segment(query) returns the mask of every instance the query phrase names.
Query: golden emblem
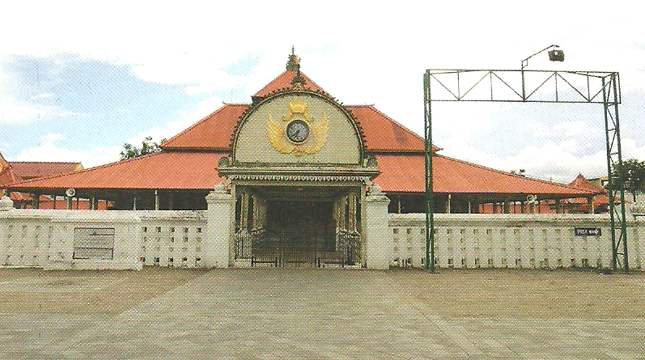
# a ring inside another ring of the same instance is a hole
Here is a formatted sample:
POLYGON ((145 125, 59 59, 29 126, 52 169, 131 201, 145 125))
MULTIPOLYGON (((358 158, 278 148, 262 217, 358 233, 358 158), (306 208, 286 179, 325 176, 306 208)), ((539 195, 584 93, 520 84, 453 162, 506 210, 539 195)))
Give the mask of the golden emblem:
POLYGON ((278 151, 285 154, 294 153, 297 157, 306 154, 315 154, 323 147, 326 142, 328 135, 328 125, 329 121, 324 113, 322 113, 322 120, 315 121, 314 117, 309 117, 307 109, 307 104, 302 101, 291 101, 289 104, 289 110, 288 115, 282 117, 282 122, 275 122, 270 114, 267 123, 267 131, 269 139, 273 147, 278 151))

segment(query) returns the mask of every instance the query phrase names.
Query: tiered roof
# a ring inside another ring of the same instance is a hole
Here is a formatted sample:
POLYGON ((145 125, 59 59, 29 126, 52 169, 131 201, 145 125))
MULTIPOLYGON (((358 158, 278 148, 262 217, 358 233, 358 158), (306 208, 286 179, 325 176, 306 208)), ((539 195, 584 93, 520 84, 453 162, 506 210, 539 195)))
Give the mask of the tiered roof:
MULTIPOLYGON (((14 185, 14 190, 54 189, 157 189, 209 190, 224 180, 218 177, 216 168, 219 159, 231 152, 230 143, 232 134, 241 116, 253 105, 247 104, 225 104, 224 106, 166 142, 161 147, 163 152, 127 161, 123 161, 70 174, 34 180, 14 185)), ((424 167, 424 139, 379 111, 372 105, 350 105, 345 108, 352 113, 364 131, 368 153, 376 156, 381 174, 374 180, 386 193, 421 193, 425 190, 424 167)), ((593 191, 527 178, 442 156, 437 154, 434 159, 434 190, 439 193, 462 194, 539 194, 573 197, 593 195, 593 191)), ((304 87, 316 91, 325 91, 299 70, 290 70, 281 74, 253 96, 255 102, 276 91, 291 87, 295 77, 304 80, 304 87)))

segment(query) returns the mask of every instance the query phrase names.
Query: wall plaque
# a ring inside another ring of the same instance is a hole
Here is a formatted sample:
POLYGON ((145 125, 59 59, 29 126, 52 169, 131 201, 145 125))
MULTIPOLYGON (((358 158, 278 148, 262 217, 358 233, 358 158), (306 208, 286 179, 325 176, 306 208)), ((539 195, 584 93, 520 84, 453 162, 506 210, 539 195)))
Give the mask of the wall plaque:
POLYGON ((114 249, 115 228, 74 228, 74 248, 73 259, 89 259, 112 260, 114 249))

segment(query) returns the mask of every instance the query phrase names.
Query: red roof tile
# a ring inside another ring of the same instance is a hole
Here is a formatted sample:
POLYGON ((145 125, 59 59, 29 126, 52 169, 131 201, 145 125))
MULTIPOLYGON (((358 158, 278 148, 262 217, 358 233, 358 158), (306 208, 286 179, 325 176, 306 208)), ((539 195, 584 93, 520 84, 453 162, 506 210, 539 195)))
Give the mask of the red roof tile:
MULTIPOLYGON (((205 150, 230 151, 230 140, 237 121, 250 106, 239 104, 225 104, 222 108, 202 120, 164 143, 161 147, 167 150, 173 149, 180 150, 205 150)), ((424 139, 388 117, 370 105, 358 105, 356 106, 346 106, 356 118, 364 131, 368 152, 384 153, 399 152, 411 152, 422 153, 424 149, 424 139)), ((435 146, 435 151, 439 149, 435 146)))
MULTIPOLYGON (((288 88, 292 88, 292 80, 296 77, 297 73, 296 71, 286 71, 281 74, 259 91, 252 97, 263 97, 271 93, 279 90, 288 88)), ((324 90, 303 73, 301 71, 300 74, 301 78, 305 80, 305 84, 304 87, 309 89, 323 91, 324 93, 324 90)))
MULTIPOLYGON (((371 105, 350 105, 346 106, 356 118, 364 130, 368 152, 382 153, 383 152, 409 152, 424 153, 424 139, 420 136, 400 124, 381 112, 371 105)), ((437 151, 439 149, 435 146, 433 150, 437 151)))
POLYGON ((30 179, 67 173, 82 170, 83 168, 80 162, 9 162, 16 173, 20 175, 22 179, 30 179))
POLYGON ((3 168, 0 172, 0 188, 1 188, 6 185, 16 182, 21 181, 22 179, 13 169, 13 168, 9 166, 10 167, 3 167, 3 168))
POLYGON ((7 161, 6 161, 1 153, 0 154, 0 172, 9 165, 7 161))
POLYGON ((581 189, 593 192, 596 194, 606 194, 607 190, 604 188, 591 182, 585 178, 581 173, 568 185, 570 186, 581 189))
POLYGON ((18 190, 31 189, 65 189, 69 188, 82 189, 186 189, 190 190, 211 189, 221 181, 216 172, 217 162, 226 154, 216 153, 163 152, 89 169, 75 173, 40 179, 36 179, 13 185, 12 189, 18 190))
POLYGON ((238 120, 250 105, 232 104, 225 104, 224 106, 187 129, 165 142, 161 147, 165 149, 198 150, 212 150, 229 151, 231 137, 238 120))
MULTIPOLYGON (((533 179, 496 170, 439 155, 433 157, 433 188, 436 193, 459 194, 537 194, 571 196, 579 196, 590 195, 588 191, 578 189, 567 186, 545 181, 533 179)), ((425 191, 425 179, 424 174, 425 164, 423 155, 378 155, 377 159, 381 173, 374 181, 386 192, 420 193, 425 191)))

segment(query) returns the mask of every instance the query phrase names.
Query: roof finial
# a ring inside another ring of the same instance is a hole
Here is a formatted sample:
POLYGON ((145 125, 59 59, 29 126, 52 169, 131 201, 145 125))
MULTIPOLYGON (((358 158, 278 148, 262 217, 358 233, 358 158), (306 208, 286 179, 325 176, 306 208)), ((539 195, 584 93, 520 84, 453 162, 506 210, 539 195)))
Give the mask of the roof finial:
POLYGON ((292 52, 289 56, 289 59, 286 66, 286 70, 289 71, 299 71, 300 67, 300 59, 299 57, 295 55, 295 46, 292 46, 292 52))

